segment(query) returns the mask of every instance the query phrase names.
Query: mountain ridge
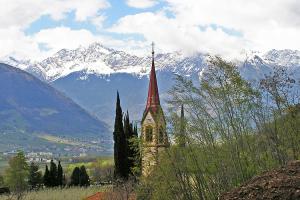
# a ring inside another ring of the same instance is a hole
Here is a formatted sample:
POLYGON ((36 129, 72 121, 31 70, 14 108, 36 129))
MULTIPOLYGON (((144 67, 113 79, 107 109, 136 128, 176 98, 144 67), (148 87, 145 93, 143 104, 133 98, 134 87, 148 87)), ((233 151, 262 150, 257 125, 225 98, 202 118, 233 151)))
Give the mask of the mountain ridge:
POLYGON ((77 137, 81 137, 81 134, 87 134, 83 137, 94 136, 103 136, 108 132, 107 125, 97 119, 68 97, 48 84, 45 83, 28 73, 5 64, 0 63, 0 88, 1 92, 0 97, 0 108, 2 120, 1 121, 0 127, 2 131, 10 130, 15 127, 19 131, 23 131, 48 133, 60 136, 67 135, 77 137), (14 119, 17 115, 24 126, 20 126, 18 122, 14 123, 14 119), (4 117, 12 117, 12 122, 7 121, 4 117), (81 121, 85 126, 80 125, 81 121))
MULTIPOLYGON (((47 82, 53 82, 61 78, 63 78, 75 72, 83 72, 82 80, 92 74, 101 76, 102 75, 109 75, 117 73, 126 73, 138 76, 139 77, 148 75, 150 70, 151 62, 151 55, 141 57, 127 53, 126 52, 106 47, 99 43, 94 43, 86 47, 81 47, 72 50, 62 49, 52 56, 45 59, 40 62, 33 62, 29 60, 18 60, 12 57, 8 57, 0 59, 4 62, 11 65, 26 71, 47 82)), ((171 53, 160 53, 155 55, 155 60, 157 71, 169 71, 188 76, 194 73, 199 73, 207 63, 209 59, 209 55, 196 52, 194 54, 187 56, 180 52, 175 52, 171 53)), ((275 65, 285 66, 289 68, 289 70, 296 70, 299 74, 300 62, 300 51, 296 50, 277 50, 273 49, 265 53, 255 52, 250 52, 243 61, 234 61, 241 68, 247 64, 247 66, 256 67, 260 65, 271 68, 275 65)))
MULTIPOLYGON (((40 62, 22 61, 7 57, 6 62, 11 64, 34 75, 44 81, 50 84, 57 89, 65 94, 85 109, 107 123, 112 127, 116 91, 119 90, 124 108, 128 109, 131 114, 133 120, 139 120, 145 105, 146 96, 148 84, 148 77, 151 66, 151 56, 140 57, 126 52, 105 47, 98 43, 94 43, 87 47, 82 47, 71 50, 63 49, 59 51, 52 56, 40 62)), ((174 83, 173 76, 175 74, 183 75, 197 82, 205 71, 209 63, 210 56, 202 53, 195 53, 191 55, 185 55, 179 51, 173 53, 155 54, 155 63, 157 72, 158 84, 163 106, 167 107, 166 104, 167 93, 174 83)), ((294 78, 299 79, 300 75, 300 51, 296 50, 273 50, 264 53, 256 52, 251 52, 247 55, 245 60, 235 60, 231 62, 236 64, 243 77, 247 80, 253 82, 257 82, 265 76, 270 73, 278 66, 285 67, 294 78)))

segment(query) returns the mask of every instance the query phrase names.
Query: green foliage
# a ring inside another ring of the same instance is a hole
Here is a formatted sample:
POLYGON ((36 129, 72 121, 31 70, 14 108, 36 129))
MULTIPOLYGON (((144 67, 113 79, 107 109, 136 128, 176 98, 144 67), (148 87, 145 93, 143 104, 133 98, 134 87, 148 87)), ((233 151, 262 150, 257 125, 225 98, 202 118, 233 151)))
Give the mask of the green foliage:
POLYGON ((28 185, 27 180, 29 172, 29 168, 26 162, 26 160, 23 152, 18 152, 18 154, 9 160, 9 167, 6 169, 4 178, 5 180, 5 184, 9 187, 11 191, 18 193, 20 193, 23 191, 27 189, 28 185))
POLYGON ((114 130, 113 134, 114 138, 114 152, 115 172, 115 177, 120 178, 127 178, 128 176, 128 169, 127 148, 127 144, 126 137, 124 132, 123 123, 123 116, 122 109, 120 103, 119 93, 117 93, 116 112, 114 130))
POLYGON ((73 186, 79 186, 80 182, 80 171, 79 167, 75 167, 73 171, 71 176, 71 180, 70 185, 73 186))
POLYGON ((70 185, 73 186, 79 186, 83 187, 83 186, 85 187, 90 185, 90 179, 88 174, 87 173, 85 166, 84 165, 79 168, 80 167, 75 167, 73 171, 71 176, 71 180, 70 185))
POLYGON ((84 165, 80 167, 80 179, 79 183, 80 181, 80 185, 82 188, 82 186, 86 187, 90 185, 90 179, 87 173, 85 166, 84 165))
POLYGON ((43 178, 43 182, 46 187, 47 187, 51 186, 50 173, 48 167, 48 165, 46 165, 45 168, 45 170, 43 178))
POLYGON ((96 183, 107 183, 112 182, 113 178, 114 167, 113 160, 110 158, 98 158, 96 161, 91 163, 89 167, 91 176, 92 177, 92 181, 96 183))
POLYGON ((58 186, 58 175, 57 166, 52 159, 50 163, 49 179, 50 182, 49 183, 50 187, 53 187, 58 186))
POLYGON ((58 164, 57 177, 57 185, 59 186, 63 186, 64 182, 63 168, 62 168, 60 160, 58 164))
POLYGON ((160 155, 159 163, 153 170, 151 175, 142 179, 137 191, 139 199, 217 199, 220 193, 237 186, 263 171, 285 164, 289 160, 300 158, 300 110, 298 104, 299 98, 291 98, 296 92, 292 89, 295 82, 285 75, 282 70, 266 77, 261 83, 261 88, 252 86, 240 76, 236 66, 217 57, 212 58, 202 77, 200 86, 196 86, 190 81, 178 75, 176 84, 170 92, 171 98, 169 102, 172 106, 170 117, 172 126, 170 130, 175 135, 181 133, 182 121, 176 114, 179 106, 185 105, 186 117, 185 115, 186 145, 185 149, 175 145, 160 155))
POLYGON ((136 141, 138 138, 137 126, 135 125, 134 127, 133 125, 130 121, 128 111, 124 118, 124 130, 126 138, 127 145, 126 150, 127 148, 127 160, 128 164, 127 168, 128 176, 130 175, 134 175, 136 171, 136 167, 140 166, 139 165, 139 162, 136 161, 139 160, 139 145, 136 141))
POLYGON ((39 188, 42 182, 42 174, 40 170, 39 171, 39 166, 33 162, 32 161, 29 167, 29 172, 28 183, 31 189, 34 189, 39 188))
POLYGON ((142 141, 138 136, 137 130, 137 126, 135 126, 134 129, 134 135, 133 137, 129 139, 130 148, 132 152, 129 158, 131 160, 132 164, 130 169, 133 176, 135 177, 139 177, 141 174, 141 157, 142 141))
POLYGON ((186 139, 186 121, 184 115, 184 107, 185 106, 181 105, 181 109, 180 116, 178 116, 176 112, 171 112, 170 116, 168 116, 168 120, 171 126, 169 129, 170 129, 170 131, 173 135, 175 140, 175 144, 179 146, 180 147, 185 147, 187 142, 186 139))
POLYGON ((115 168, 114 175, 116 178, 127 179, 131 175, 135 173, 137 165, 136 158, 139 154, 138 147, 134 141, 134 139, 138 137, 137 128, 135 125, 133 128, 133 124, 130 121, 128 111, 125 115, 123 120, 123 116, 122 109, 120 103, 119 93, 117 93, 116 112, 114 131, 114 156, 115 168))

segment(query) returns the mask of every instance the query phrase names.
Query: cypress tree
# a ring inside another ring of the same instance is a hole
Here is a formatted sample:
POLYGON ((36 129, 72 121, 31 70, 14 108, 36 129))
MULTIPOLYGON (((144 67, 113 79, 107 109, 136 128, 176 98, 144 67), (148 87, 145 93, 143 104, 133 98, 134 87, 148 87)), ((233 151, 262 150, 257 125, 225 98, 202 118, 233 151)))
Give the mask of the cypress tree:
POLYGON ((123 156, 125 156, 127 165, 125 167, 126 176, 128 176, 130 174, 131 170, 130 170, 132 165, 131 152, 131 143, 130 139, 132 134, 132 125, 130 123, 128 110, 126 114, 124 117, 124 134, 126 138, 126 147, 124 148, 125 150, 126 155, 123 156))
POLYGON ((80 176, 79 181, 81 188, 82 186, 86 187, 90 185, 90 180, 85 167, 83 164, 80 168, 80 176))
POLYGON ((53 160, 52 159, 50 163, 50 167, 49 176, 50 186, 53 187, 57 186, 57 181, 58 183, 57 178, 57 167, 53 160))
POLYGON ((80 182, 80 171, 79 167, 75 167, 73 171, 71 176, 71 180, 70 185, 73 186, 79 186, 80 182))
POLYGON ((186 126, 185 122, 184 111, 184 107, 182 103, 181 108, 180 124, 180 131, 178 141, 179 139, 178 144, 178 146, 181 147, 185 147, 186 145, 186 131, 185 124, 186 126))
POLYGON ((63 184, 63 169, 61 165, 60 160, 58 164, 57 177, 57 184, 58 186, 62 186, 63 184))
POLYGON ((114 138, 114 151, 115 171, 115 177, 123 178, 127 178, 127 173, 128 175, 127 169, 127 165, 128 165, 127 161, 126 148, 126 138, 124 133, 123 124, 123 116, 122 109, 120 103, 119 93, 117 92, 116 112, 114 130, 113 134, 114 138))
POLYGON ((43 178, 43 182, 46 187, 49 187, 50 185, 50 176, 48 166, 46 165, 44 174, 43 178))
POLYGON ((127 110, 127 115, 125 116, 124 123, 124 131, 126 136, 127 142, 127 151, 128 169, 128 174, 132 173, 132 168, 135 167, 136 163, 136 159, 138 147, 137 148, 136 142, 134 139, 138 137, 137 134, 137 126, 133 127, 133 125, 130 121, 129 114, 127 110))

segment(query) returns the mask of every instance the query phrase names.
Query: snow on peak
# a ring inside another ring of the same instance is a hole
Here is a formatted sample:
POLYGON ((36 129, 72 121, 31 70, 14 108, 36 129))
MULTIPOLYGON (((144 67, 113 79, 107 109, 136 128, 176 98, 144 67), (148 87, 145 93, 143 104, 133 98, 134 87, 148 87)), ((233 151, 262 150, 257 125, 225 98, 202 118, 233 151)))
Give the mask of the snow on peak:
MULTIPOLYGON (((85 48, 81 46, 76 49, 63 49, 54 54, 54 55, 39 62, 24 61, 15 59, 12 57, 7 57, 1 60, 6 63, 31 73, 46 81, 51 82, 75 72, 79 72, 83 73, 81 81, 87 79, 89 75, 93 74, 101 76, 116 73, 128 73, 140 76, 148 75, 151 67, 151 53, 147 56, 141 57, 129 54, 125 52, 108 48, 99 43, 93 43, 85 48)), ((294 50, 272 50, 266 53, 256 52, 252 51, 247 53, 247 57, 244 62, 240 62, 238 63, 241 73, 245 75, 245 77, 250 79, 260 77, 273 70, 271 68, 275 65, 285 66, 294 71, 300 71, 300 51, 294 50)), ((196 73, 201 75, 204 72, 209 56, 200 53, 196 53, 187 56, 180 52, 172 52, 174 53, 155 54, 155 64, 157 70, 168 71, 188 76, 196 73)))

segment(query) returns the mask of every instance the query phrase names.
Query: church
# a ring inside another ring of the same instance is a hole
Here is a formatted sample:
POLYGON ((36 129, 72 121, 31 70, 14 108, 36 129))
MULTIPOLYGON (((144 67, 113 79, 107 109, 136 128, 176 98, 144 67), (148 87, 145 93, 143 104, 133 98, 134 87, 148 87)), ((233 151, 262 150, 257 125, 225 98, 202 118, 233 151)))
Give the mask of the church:
POLYGON ((151 171, 151 168, 157 164, 158 160, 158 156, 159 152, 163 151, 169 147, 169 143, 168 138, 166 131, 166 123, 164 113, 160 103, 158 87, 155 69, 154 56, 154 44, 152 44, 152 64, 150 74, 147 102, 146 107, 144 111, 141 123, 141 139, 143 144, 142 155, 142 172, 143 176, 148 176, 151 171))

